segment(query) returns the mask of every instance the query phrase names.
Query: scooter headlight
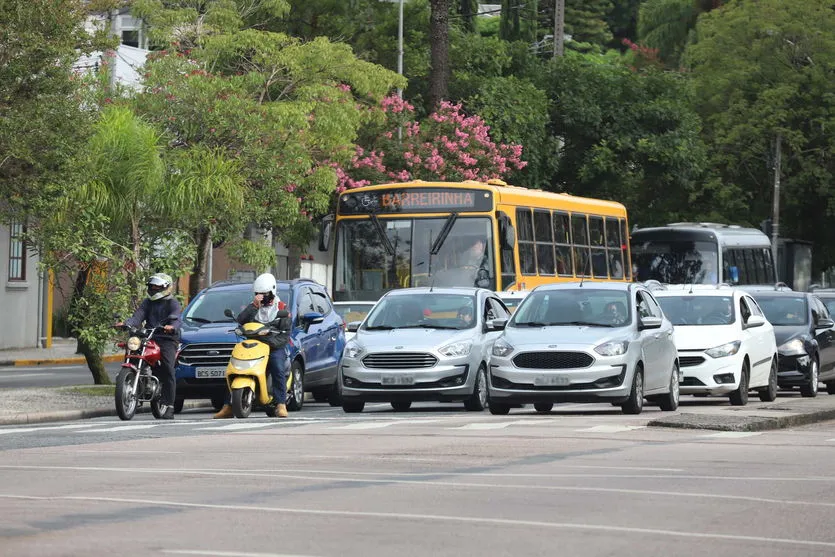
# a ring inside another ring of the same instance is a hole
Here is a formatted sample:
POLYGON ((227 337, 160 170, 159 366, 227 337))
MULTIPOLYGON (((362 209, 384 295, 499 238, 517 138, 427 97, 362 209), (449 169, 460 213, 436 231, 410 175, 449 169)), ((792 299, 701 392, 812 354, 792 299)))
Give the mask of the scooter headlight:
POLYGON ((242 370, 248 370, 253 368, 260 364, 266 357, 262 357, 250 360, 244 360, 237 358, 233 357, 230 358, 230 362, 235 369, 242 370))
POLYGON ((134 336, 135 337, 130 337, 127 342, 127 346, 128 350, 132 351, 136 351, 140 348, 141 342, 139 338, 134 336))

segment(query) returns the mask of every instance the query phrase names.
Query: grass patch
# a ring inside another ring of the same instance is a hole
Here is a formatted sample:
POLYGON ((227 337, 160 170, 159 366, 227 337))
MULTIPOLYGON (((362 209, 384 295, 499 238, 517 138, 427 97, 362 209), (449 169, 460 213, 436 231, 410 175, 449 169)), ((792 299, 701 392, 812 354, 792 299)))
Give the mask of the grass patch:
POLYGON ((59 389, 64 392, 89 396, 114 396, 115 392, 115 385, 90 385, 88 386, 78 386, 66 387, 59 389))

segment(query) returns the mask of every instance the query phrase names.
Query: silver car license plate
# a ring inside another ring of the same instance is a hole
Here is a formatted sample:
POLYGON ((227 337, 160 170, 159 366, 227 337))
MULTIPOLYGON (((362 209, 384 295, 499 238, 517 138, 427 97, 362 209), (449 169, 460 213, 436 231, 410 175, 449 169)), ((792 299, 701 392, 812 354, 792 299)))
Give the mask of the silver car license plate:
POLYGON ((396 374, 398 375, 381 375, 381 385, 414 385, 414 376, 408 375, 396 374))
POLYGON ((570 381, 568 377, 555 375, 545 375, 541 376, 534 377, 534 386, 566 386, 570 384, 570 381))
POLYGON ((225 367, 204 367, 202 368, 197 368, 195 371, 195 378, 221 378, 225 377, 226 369, 225 367))

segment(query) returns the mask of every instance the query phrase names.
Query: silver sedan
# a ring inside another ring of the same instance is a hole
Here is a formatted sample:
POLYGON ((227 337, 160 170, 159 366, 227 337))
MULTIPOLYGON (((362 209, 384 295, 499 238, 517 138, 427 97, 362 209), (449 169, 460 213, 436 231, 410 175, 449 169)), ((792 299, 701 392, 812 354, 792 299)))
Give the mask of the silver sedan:
POLYGON ((608 402, 621 406, 624 413, 637 414, 642 411, 644 398, 660 405, 662 410, 674 410, 678 407, 680 375, 672 326, 649 291, 639 284, 585 282, 548 285, 537 288, 523 301, 493 346, 490 370, 490 411, 495 414, 507 414, 511 405, 533 403, 538 411, 550 411, 555 402, 608 402))
POLYGON ((479 411, 487 407, 487 373, 493 343, 509 318, 509 312, 496 294, 486 289, 470 288, 410 288, 391 291, 381 298, 361 325, 351 323, 348 330, 356 329, 356 336, 346 344, 339 370, 339 383, 345 412, 361 412, 366 402, 390 402, 395 410, 407 410, 414 401, 462 401, 468 410, 479 411))

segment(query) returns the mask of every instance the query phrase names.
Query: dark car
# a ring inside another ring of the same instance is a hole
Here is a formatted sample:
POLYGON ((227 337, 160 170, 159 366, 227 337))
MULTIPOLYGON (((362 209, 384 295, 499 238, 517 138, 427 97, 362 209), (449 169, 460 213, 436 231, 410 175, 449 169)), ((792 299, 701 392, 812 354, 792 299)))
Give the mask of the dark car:
MULTIPOLYGON (((183 312, 183 323, 176 367, 177 386, 175 410, 181 409, 184 400, 191 398, 209 398, 217 409, 221 407, 227 391, 225 372, 233 347, 239 340, 232 331, 236 324, 223 313, 227 308, 238 314, 253 300, 252 282, 218 282, 198 293, 183 312)), ((342 404, 335 395, 337 370, 345 343, 344 322, 333 308, 330 298, 322 285, 307 279, 297 279, 289 281, 278 281, 278 296, 291 313, 293 324, 290 340, 290 355, 294 377, 287 401, 288 409, 299 410, 303 404, 305 391, 311 392, 317 401, 329 400, 334 405, 342 404)))
POLYGON ((835 394, 835 342, 832 329, 835 325, 824 303, 815 294, 781 289, 767 290, 751 290, 750 292, 760 306, 769 322, 773 325, 778 349, 778 385, 782 388, 800 387, 803 397, 816 397, 819 382, 825 382, 828 393, 835 394))

